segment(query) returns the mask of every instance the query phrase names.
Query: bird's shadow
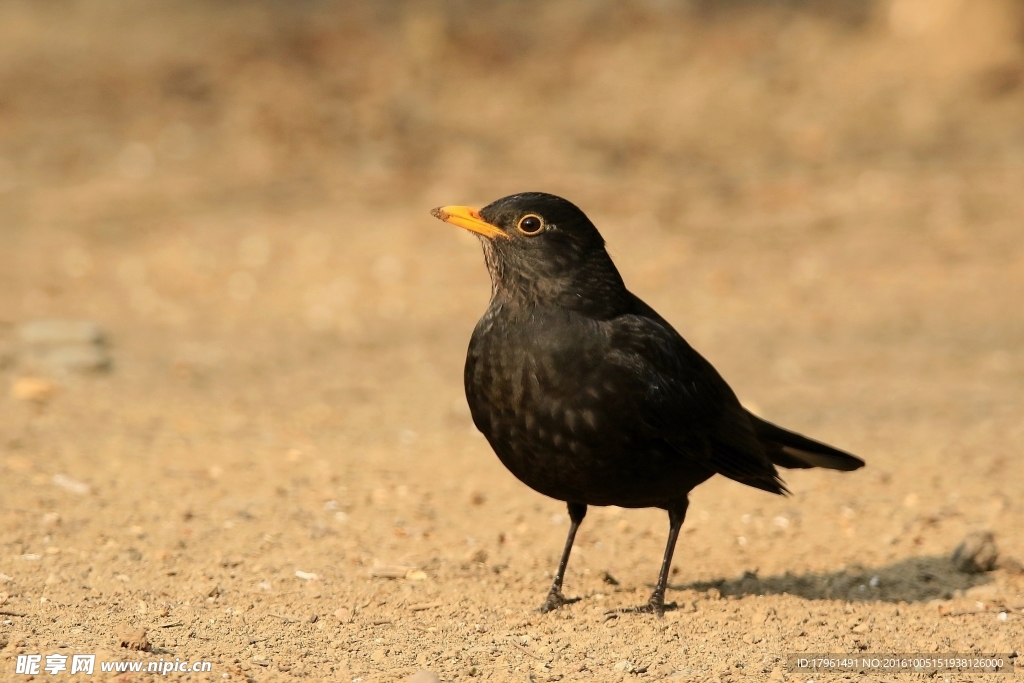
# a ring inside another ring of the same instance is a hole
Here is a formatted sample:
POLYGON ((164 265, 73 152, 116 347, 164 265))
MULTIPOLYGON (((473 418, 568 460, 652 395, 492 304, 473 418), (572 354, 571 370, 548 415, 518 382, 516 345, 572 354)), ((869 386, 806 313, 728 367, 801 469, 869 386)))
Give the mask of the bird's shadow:
POLYGON ((954 597, 955 592, 990 583, 992 579, 986 574, 968 574, 957 571, 947 556, 920 556, 879 567, 849 566, 836 572, 795 574, 788 572, 781 575, 762 577, 755 571, 748 571, 738 578, 694 582, 669 587, 675 590, 693 590, 703 592, 716 589, 724 596, 775 595, 788 594, 811 600, 831 600, 899 602, 922 602, 934 599, 948 599, 954 597))

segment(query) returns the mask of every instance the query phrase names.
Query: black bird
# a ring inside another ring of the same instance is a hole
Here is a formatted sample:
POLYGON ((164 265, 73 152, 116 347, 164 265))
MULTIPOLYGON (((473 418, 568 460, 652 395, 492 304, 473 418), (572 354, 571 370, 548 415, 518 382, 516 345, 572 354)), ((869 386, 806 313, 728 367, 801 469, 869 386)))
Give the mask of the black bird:
POLYGON ((862 459, 762 420, 744 409, 721 375, 649 306, 627 290, 594 225, 581 210, 567 200, 549 194, 532 192, 504 197, 479 210, 457 205, 433 209, 434 217, 479 234, 492 284, 490 304, 471 337, 464 373, 465 390, 474 422, 508 470, 534 490, 567 503, 571 525, 555 579, 541 611, 547 612, 569 602, 562 593, 563 578, 574 538, 588 505, 661 508, 669 512, 670 530, 657 585, 647 604, 637 610, 662 614, 671 559, 688 504, 688 492, 717 473, 774 494, 788 493, 775 467, 853 470, 864 466, 862 459))

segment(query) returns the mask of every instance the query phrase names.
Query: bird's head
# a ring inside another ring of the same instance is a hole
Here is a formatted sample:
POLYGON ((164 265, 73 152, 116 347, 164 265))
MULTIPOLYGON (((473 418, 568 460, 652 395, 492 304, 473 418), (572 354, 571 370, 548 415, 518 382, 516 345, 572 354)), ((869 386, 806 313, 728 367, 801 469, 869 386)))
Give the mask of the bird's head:
POLYGON ((595 226, 581 210, 569 201, 547 193, 530 192, 507 196, 479 209, 462 206, 447 206, 434 209, 432 214, 439 219, 479 234, 493 286, 493 296, 534 304, 550 303, 595 314, 619 308, 628 295, 617 270, 606 252, 603 239, 595 226))

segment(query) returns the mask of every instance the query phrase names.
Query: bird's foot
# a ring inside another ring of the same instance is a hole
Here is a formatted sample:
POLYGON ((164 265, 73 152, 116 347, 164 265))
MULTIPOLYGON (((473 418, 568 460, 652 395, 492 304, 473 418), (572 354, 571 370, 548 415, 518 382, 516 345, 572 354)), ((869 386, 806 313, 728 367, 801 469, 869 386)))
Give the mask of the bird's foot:
POLYGON ((567 598, 562 594, 560 590, 552 589, 540 609, 540 613, 547 613, 557 609, 565 605, 574 603, 580 600, 580 598, 567 598))
POLYGON ((635 607, 623 608, 619 611, 626 613, 649 614, 654 614, 659 617, 663 616, 665 611, 669 611, 677 609, 678 605, 674 602, 666 604, 662 595, 655 593, 645 605, 635 607))

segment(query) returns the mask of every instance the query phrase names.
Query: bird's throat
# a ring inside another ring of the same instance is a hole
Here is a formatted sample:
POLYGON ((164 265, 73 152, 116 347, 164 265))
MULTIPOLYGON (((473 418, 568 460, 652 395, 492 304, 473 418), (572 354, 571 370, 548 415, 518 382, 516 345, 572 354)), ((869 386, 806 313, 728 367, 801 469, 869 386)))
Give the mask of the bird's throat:
POLYGON ((502 246, 489 239, 481 239, 486 264, 492 284, 491 309, 500 308, 513 317, 525 314, 536 308, 560 308, 598 319, 609 319, 629 311, 632 299, 611 259, 603 251, 597 258, 578 267, 555 270, 538 270, 533 264, 512 258, 502 253, 502 246))

